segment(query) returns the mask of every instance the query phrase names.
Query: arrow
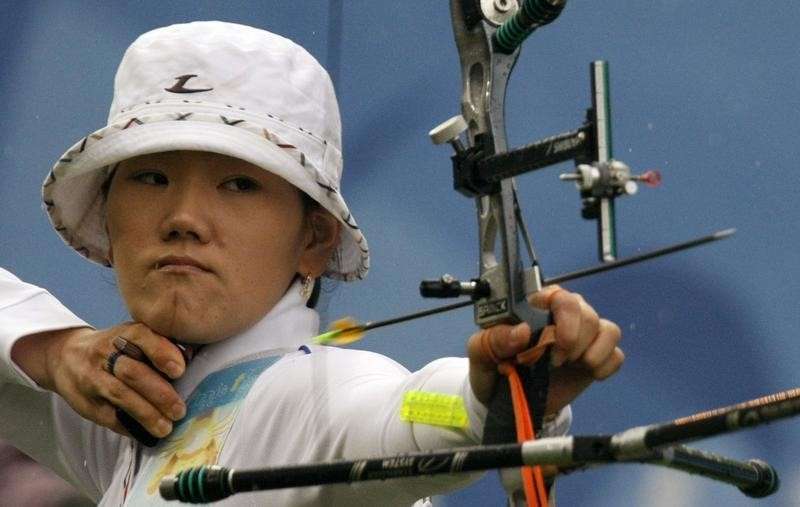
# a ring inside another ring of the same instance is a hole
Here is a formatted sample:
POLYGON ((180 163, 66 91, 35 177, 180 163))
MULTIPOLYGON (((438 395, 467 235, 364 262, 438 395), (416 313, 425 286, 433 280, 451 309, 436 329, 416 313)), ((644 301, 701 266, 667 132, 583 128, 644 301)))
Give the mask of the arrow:
POLYGON ((351 317, 345 317, 332 322, 328 331, 311 339, 314 343, 322 345, 346 345, 359 340, 370 330, 428 316, 470 306, 474 304, 473 300, 468 300, 457 303, 434 308, 380 321, 363 323, 360 323, 351 317))
MULTIPOLYGON (((425 310, 381 321, 362 323, 351 317, 346 317, 337 320, 330 324, 328 331, 312 338, 314 344, 339 346, 346 345, 362 339, 367 331, 374 329, 465 307, 472 305, 475 302, 471 299, 466 301, 425 310)), ((543 280, 543 286, 561 283, 590 275, 644 261, 727 238, 735 233, 735 229, 726 229, 693 240, 633 256, 617 260, 592 267, 543 280)))

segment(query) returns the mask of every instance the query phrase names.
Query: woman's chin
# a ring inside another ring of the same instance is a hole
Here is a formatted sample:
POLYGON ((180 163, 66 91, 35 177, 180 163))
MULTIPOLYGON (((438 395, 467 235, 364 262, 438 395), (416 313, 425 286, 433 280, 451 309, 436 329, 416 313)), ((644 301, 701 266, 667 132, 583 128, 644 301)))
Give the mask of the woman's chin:
POLYGON ((131 313, 135 320, 144 324, 154 332, 162 336, 184 343, 207 344, 221 341, 235 334, 230 328, 232 323, 226 319, 218 319, 214 317, 215 312, 204 311, 190 312, 172 306, 164 308, 150 308, 145 311, 131 313))
POLYGON ((252 326, 270 310, 266 307, 243 304, 241 299, 232 298, 220 291, 212 293, 201 291, 190 294, 182 287, 170 287, 171 290, 150 290, 124 295, 133 320, 144 324, 156 333, 183 343, 209 344, 222 341, 238 334, 252 326))

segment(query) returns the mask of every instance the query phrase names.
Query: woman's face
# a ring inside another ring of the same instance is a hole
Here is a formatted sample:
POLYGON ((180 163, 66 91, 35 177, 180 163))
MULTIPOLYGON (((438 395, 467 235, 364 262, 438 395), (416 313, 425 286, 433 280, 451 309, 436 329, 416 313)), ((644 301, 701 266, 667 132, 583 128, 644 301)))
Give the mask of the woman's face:
POLYGON ((279 301, 297 273, 318 275, 325 266, 314 240, 314 227, 306 217, 300 192, 285 180, 244 161, 221 155, 202 152, 178 151, 140 156, 119 164, 108 193, 107 206, 107 226, 111 245, 110 256, 117 275, 119 288, 133 319, 147 325, 159 334, 189 343, 211 343, 235 335, 256 323, 279 301))

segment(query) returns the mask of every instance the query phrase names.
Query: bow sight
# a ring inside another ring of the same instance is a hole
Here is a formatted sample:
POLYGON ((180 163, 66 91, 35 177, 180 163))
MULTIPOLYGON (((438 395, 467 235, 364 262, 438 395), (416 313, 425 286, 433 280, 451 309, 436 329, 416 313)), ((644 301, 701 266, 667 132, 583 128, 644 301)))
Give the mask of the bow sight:
POLYGON ((633 175, 626 164, 612 158, 608 68, 607 62, 597 61, 591 63, 592 107, 588 108, 586 123, 576 130, 556 135, 504 153, 492 154, 488 144, 491 139, 486 133, 475 134, 475 144, 466 150, 460 138, 461 134, 469 128, 462 115, 451 118, 431 131, 430 136, 435 144, 450 143, 457 152, 453 157, 454 188, 467 197, 480 197, 498 193, 501 180, 571 160, 576 162, 576 172, 559 176, 563 181, 575 181, 580 191, 583 205, 582 214, 585 219, 597 219, 601 261, 612 261, 616 259, 614 200, 618 196, 635 194, 638 189, 636 181, 642 181, 651 186, 660 185, 660 174, 656 171, 648 171, 641 175, 633 175))
POLYGON ((463 195, 477 199, 481 249, 480 278, 463 283, 446 274, 441 280, 422 282, 420 289, 423 297, 453 297, 468 295, 476 299, 476 322, 482 327, 512 317, 516 299, 504 294, 529 294, 548 284, 566 281, 685 249, 727 237, 733 233, 732 229, 625 259, 618 259, 616 241, 615 198, 638 192, 637 181, 654 188, 660 184, 661 174, 653 170, 633 175, 628 165, 613 158, 608 63, 604 61, 591 62, 590 69, 592 106, 586 110, 586 121, 577 129, 549 137, 512 150, 507 150, 503 112, 507 80, 519 55, 520 44, 534 29, 555 19, 566 4, 561 0, 542 0, 524 1, 520 9, 514 0, 480 1, 480 19, 476 2, 452 0, 454 30, 461 60, 463 81, 462 112, 433 129, 429 135, 435 144, 450 143, 456 150, 452 157, 454 188, 463 195), (513 177, 571 160, 575 162, 575 172, 559 175, 562 181, 574 181, 580 193, 583 218, 597 221, 598 255, 602 265, 545 280, 541 276, 531 240, 521 213, 513 177), (522 270, 521 284, 515 280, 510 271, 501 272, 500 265, 521 267, 518 242, 522 239, 530 258, 531 268, 522 270), (503 250, 501 260, 494 254, 498 232, 503 250), (522 30, 519 16, 528 22, 530 29, 522 30), (526 35, 511 39, 507 32, 526 35), (466 131, 468 148, 461 139, 466 131))

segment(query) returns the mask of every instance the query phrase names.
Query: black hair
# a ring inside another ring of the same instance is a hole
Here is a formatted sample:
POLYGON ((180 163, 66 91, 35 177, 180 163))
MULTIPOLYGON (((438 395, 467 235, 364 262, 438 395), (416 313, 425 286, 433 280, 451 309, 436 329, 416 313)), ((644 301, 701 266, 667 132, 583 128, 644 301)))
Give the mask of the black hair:
POLYGON ((117 163, 109 168, 107 177, 103 182, 100 189, 103 197, 103 200, 107 202, 108 196, 110 189, 111 184, 114 177, 117 169, 120 163, 117 163))
MULTIPOLYGON (((314 309, 318 304, 321 292, 321 276, 314 279, 313 288, 310 297, 306 303, 306 307, 314 309)), ((318 208, 322 208, 320 204, 303 191, 298 189, 300 193, 302 201, 304 213, 307 217, 309 212, 318 208)))
POLYGON ((307 307, 312 309, 316 308, 317 304, 318 304, 321 292, 321 285, 322 285, 320 276, 314 280, 314 285, 310 296, 306 304, 307 307))

